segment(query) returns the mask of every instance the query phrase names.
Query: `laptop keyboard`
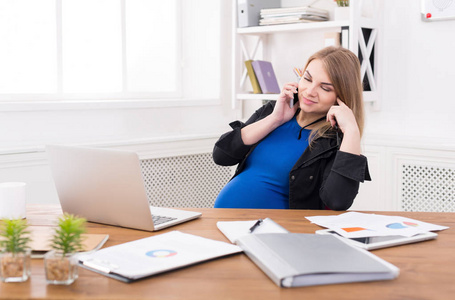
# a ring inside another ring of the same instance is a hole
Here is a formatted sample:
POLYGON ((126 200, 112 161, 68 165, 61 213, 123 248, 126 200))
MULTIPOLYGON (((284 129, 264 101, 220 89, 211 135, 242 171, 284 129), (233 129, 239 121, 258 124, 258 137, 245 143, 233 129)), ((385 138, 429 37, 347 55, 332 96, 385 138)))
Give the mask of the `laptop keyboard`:
POLYGON ((154 225, 157 225, 165 223, 171 221, 178 219, 176 218, 171 217, 156 215, 152 215, 152 218, 154 225))

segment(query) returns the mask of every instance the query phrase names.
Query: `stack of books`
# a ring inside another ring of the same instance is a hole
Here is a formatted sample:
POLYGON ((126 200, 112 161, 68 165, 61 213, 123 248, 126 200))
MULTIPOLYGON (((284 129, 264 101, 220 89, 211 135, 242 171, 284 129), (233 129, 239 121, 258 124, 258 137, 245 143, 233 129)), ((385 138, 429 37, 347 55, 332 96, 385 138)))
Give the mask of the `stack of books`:
POLYGON ((305 6, 306 7, 297 7, 277 8, 261 9, 260 14, 261 18, 259 24, 262 25, 267 25, 288 24, 292 23, 313 22, 325 21, 329 20, 329 14, 327 10, 309 7, 305 6))
POLYGON ((259 60, 249 60, 244 62, 245 64, 249 78, 255 94, 279 94, 280 90, 278 82, 271 62, 259 60))

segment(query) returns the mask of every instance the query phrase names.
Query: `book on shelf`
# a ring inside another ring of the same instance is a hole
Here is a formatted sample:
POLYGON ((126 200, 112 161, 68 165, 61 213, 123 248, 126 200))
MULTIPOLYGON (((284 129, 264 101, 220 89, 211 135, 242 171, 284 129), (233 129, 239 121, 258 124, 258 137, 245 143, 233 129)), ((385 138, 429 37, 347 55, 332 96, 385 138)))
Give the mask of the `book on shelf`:
POLYGON ((293 24, 296 23, 309 23, 313 22, 326 21, 320 19, 316 17, 308 18, 304 18, 296 16, 297 17, 281 17, 273 18, 261 19, 259 25, 263 26, 268 25, 293 24))
POLYGON ((348 244, 336 236, 295 233, 265 233, 240 236, 235 242, 245 253, 273 282, 282 287, 294 287, 368 281, 383 280, 390 280, 396 278, 400 272, 398 268, 365 250, 348 244))
POLYGON ((261 9, 261 18, 258 25, 265 25, 286 24, 308 22, 315 22, 326 21, 330 18, 327 10, 320 9, 309 7, 291 7, 287 8, 279 8, 261 9))
POLYGON ((274 72, 271 62, 259 60, 256 60, 251 63, 255 74, 259 83, 259 85, 263 94, 279 94, 280 90, 277 79, 274 72))
POLYGON ((265 8, 261 9, 261 15, 271 15, 302 14, 310 14, 319 15, 327 17, 329 15, 327 10, 312 7, 306 6, 299 6, 297 7, 291 7, 269 8, 265 8))
POLYGON ((247 70, 248 76, 250 80, 253 90, 254 93, 257 94, 261 94, 262 92, 258 81, 252 65, 253 60, 248 60, 244 62, 247 70))

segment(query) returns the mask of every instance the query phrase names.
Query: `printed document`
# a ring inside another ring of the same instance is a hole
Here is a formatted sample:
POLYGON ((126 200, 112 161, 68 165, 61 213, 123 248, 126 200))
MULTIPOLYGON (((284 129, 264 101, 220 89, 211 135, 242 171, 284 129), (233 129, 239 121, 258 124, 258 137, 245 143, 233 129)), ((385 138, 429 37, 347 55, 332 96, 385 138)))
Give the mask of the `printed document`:
POLYGON ((129 281, 175 269, 215 258, 237 253, 243 251, 238 247, 228 243, 213 240, 177 231, 170 232, 122 244, 102 249, 92 254, 79 256, 79 261, 85 267, 94 271, 122 280, 120 276, 129 281))
POLYGON ((310 221, 320 226, 328 228, 347 238, 354 238, 380 236, 384 236, 399 235, 408 237, 427 232, 443 230, 450 227, 445 226, 441 226, 412 219, 399 216, 391 216, 353 212, 348 212, 340 215, 332 216, 321 216, 305 217, 310 221))

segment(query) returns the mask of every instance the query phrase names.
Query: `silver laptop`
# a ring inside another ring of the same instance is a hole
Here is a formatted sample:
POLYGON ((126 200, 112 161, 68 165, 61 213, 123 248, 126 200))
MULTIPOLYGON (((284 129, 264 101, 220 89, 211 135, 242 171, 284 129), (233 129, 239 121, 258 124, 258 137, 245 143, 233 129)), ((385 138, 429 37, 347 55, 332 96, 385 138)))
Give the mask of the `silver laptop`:
POLYGON ((47 145, 46 150, 49 156, 51 169, 60 202, 63 212, 74 214, 86 218, 88 221, 143 230, 152 231, 158 230, 200 217, 202 213, 182 210, 149 206, 138 156, 135 152, 54 145, 47 145))

